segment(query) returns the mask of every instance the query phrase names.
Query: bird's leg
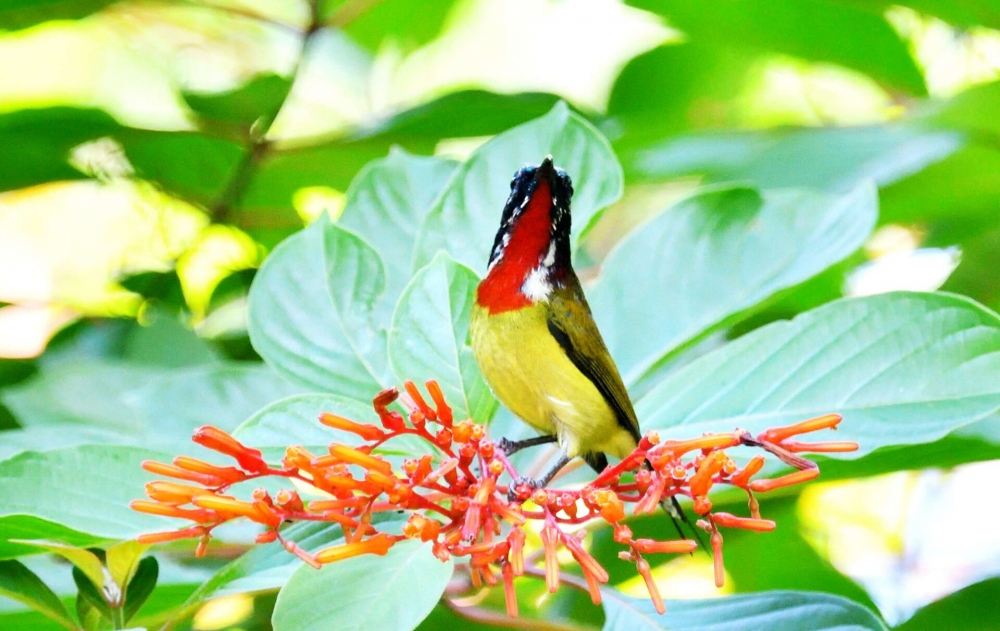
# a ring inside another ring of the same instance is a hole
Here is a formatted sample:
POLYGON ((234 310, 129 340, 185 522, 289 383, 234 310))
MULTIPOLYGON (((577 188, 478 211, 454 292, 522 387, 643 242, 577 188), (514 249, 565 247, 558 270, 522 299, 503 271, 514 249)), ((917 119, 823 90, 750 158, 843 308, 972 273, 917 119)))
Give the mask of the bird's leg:
POLYGON ((533 479, 526 477, 519 477, 509 486, 508 499, 513 502, 516 498, 516 489, 520 486, 526 484, 533 489, 544 488, 558 473, 565 465, 569 463, 570 459, 565 453, 561 453, 558 462, 544 475, 538 479, 533 479))
POLYGON ((516 441, 512 441, 506 438, 502 438, 497 442, 497 447, 503 451, 505 455, 509 457, 521 450, 529 447, 556 442, 558 438, 554 435, 547 435, 516 441))

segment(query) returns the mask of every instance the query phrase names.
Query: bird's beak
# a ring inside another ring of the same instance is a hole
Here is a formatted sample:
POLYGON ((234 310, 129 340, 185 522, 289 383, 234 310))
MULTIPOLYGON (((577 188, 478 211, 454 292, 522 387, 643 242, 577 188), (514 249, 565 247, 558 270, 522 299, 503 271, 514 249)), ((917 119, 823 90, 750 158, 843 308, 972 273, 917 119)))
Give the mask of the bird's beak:
POLYGON ((556 171, 551 154, 547 155, 540 164, 535 173, 535 179, 539 181, 547 181, 550 185, 556 180, 556 171))

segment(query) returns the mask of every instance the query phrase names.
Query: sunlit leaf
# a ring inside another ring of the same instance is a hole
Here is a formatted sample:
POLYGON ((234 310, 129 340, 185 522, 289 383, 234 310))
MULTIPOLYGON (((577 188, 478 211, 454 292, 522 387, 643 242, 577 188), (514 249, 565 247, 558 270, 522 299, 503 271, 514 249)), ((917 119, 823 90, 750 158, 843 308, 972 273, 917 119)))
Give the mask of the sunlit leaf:
POLYGON ((405 541, 395 544, 384 557, 355 557, 327 565, 320 570, 307 566, 299 567, 279 593, 272 620, 275 631, 359 631, 363 629, 378 629, 388 631, 410 631, 426 617, 441 596, 453 570, 453 561, 442 562, 432 555, 430 544, 417 541, 405 541), (337 593, 337 598, 331 598, 330 593, 337 593))
POLYGON ((105 584, 103 564, 96 554, 86 549, 64 544, 42 540, 31 540, 15 539, 15 543, 32 546, 62 557, 80 570, 96 588, 101 589, 105 584))
POLYGON ((836 63, 865 73, 887 86, 918 96, 927 95, 922 74, 910 54, 905 43, 881 14, 858 8, 851 3, 836 4, 819 0, 723 0, 707 5, 696 0, 674 0, 667 2, 648 0, 630 0, 629 4, 654 12, 666 18, 672 26, 683 31, 693 40, 721 46, 767 50, 796 56, 807 60, 836 63))
POLYGON ((686 436, 704 431, 730 431, 738 427, 755 432, 836 411, 845 417, 836 434, 824 439, 858 441, 859 452, 838 455, 853 459, 883 447, 933 442, 966 425, 994 415, 1000 407, 1000 385, 993 376, 1000 367, 1000 317, 965 298, 947 294, 901 292, 833 302, 787 321, 776 322, 748 334, 669 375, 636 404, 644 429, 679 428, 686 436))

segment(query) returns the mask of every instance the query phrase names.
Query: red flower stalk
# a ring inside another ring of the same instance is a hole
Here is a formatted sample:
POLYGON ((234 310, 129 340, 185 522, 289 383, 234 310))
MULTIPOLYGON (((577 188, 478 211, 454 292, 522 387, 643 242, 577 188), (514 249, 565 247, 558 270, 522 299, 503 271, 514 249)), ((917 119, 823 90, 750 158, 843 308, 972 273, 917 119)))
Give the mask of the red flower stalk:
POLYGON ((213 529, 233 519, 246 518, 265 526, 258 543, 278 542, 314 567, 366 554, 385 555, 398 540, 413 539, 431 543, 434 555, 443 561, 453 557, 464 557, 473 586, 503 584, 508 615, 517 616, 515 577, 542 575, 551 593, 561 586, 559 548, 567 549, 579 566, 594 604, 598 604, 609 575, 574 531, 593 522, 605 522, 614 529, 614 540, 625 548, 618 556, 637 565, 657 612, 666 610, 645 555, 690 553, 698 546, 694 540, 660 541, 634 537, 624 521, 629 503, 634 514, 653 512, 663 500, 678 496, 692 499, 699 526, 709 533, 717 586, 724 578, 721 527, 763 532, 775 529, 775 523, 761 518, 754 494, 815 479, 819 467, 795 454, 856 450, 855 442, 803 443, 788 440, 801 434, 837 426, 840 415, 826 415, 790 426, 768 430, 755 437, 744 431, 706 434, 694 439, 661 441, 657 432, 648 432, 634 452, 580 489, 536 488, 504 481, 519 476, 482 427, 468 419, 456 423, 437 382, 426 383, 432 406, 412 382, 406 382, 404 395, 394 388, 381 392, 372 401, 380 427, 324 412, 319 422, 357 437, 351 444, 331 443, 327 455, 317 456, 298 446, 289 447, 281 464, 268 465, 258 450, 245 446, 224 431, 209 426, 196 429, 194 441, 234 459, 237 466, 221 467, 180 455, 172 464, 143 462, 145 470, 183 482, 155 481, 145 487, 150 500, 136 500, 130 505, 137 511, 189 520, 195 524, 180 530, 139 536, 141 543, 156 543, 185 538, 199 538, 197 554, 204 554, 213 529), (320 521, 341 524, 346 539, 343 544, 312 553, 281 536, 280 528, 286 521, 320 521), (305 501, 293 490, 281 490, 274 497, 258 487, 247 501, 226 494, 234 483, 267 476, 285 477, 313 487, 331 498, 305 501), (739 445, 761 448, 799 470, 776 478, 752 480, 765 463, 762 456, 753 457, 741 470, 725 451, 739 445), (719 483, 742 488, 748 493, 750 517, 713 511, 708 492, 719 483), (418 437, 427 444, 427 453, 404 461, 398 469, 378 452, 390 440, 405 435, 418 437), (544 555, 544 571, 525 567, 526 525, 538 523, 544 555), (372 523, 372 515, 403 510, 410 514, 399 535, 379 531, 372 523), (389 407, 399 402, 407 416, 389 407))

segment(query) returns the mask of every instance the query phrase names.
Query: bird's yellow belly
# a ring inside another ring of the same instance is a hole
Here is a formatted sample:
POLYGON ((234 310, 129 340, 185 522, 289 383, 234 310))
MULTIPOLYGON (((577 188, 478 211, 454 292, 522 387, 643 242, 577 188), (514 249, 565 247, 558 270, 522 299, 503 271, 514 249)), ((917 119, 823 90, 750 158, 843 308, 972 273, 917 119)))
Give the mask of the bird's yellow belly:
POLYGON ((473 309, 470 333, 474 352, 483 375, 499 400, 519 417, 541 433, 558 437, 560 445, 569 457, 595 452, 603 452, 621 458, 630 453, 635 446, 634 438, 619 425, 611 408, 591 381, 577 369, 548 330, 543 304, 491 315, 477 305, 473 309))

